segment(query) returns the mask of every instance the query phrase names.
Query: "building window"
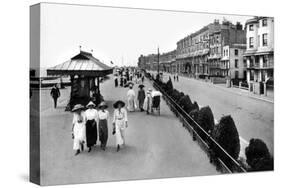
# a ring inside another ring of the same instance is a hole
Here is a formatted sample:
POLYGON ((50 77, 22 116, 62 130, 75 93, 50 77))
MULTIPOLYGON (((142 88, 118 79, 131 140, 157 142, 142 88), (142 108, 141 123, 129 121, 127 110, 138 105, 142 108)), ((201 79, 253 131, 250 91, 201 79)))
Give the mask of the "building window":
POLYGON ((247 65, 247 60, 245 59, 243 59, 243 65, 246 69, 247 65))
POLYGON ((249 48, 253 48, 254 46, 254 39, 255 38, 251 37, 249 39, 249 48))
POLYGON ((262 37, 263 42, 262 40, 263 46, 267 46, 268 44, 268 35, 267 34, 263 34, 262 37))
POLYGON ((237 79, 239 76, 239 72, 237 71, 235 71, 235 78, 237 79))
POLYGON ((267 67, 268 63, 268 57, 269 56, 265 55, 263 57, 263 67, 267 67))
POLYGON ((267 19, 263 19, 262 21, 262 25, 263 27, 267 26, 267 19))
POLYGON ((253 81, 254 79, 254 70, 251 70, 250 73, 250 81, 253 81))
POLYGON ((259 48, 260 44, 260 35, 258 35, 258 43, 257 45, 259 48))
POLYGON ((233 52, 235 52, 235 56, 238 56, 238 52, 239 54, 238 49, 234 49, 236 50, 233 52))
POLYGON ((254 29, 254 27, 252 23, 250 26, 249 24, 249 31, 253 31, 254 29))
POLYGON ((238 68, 238 59, 235 59, 235 68, 238 68))

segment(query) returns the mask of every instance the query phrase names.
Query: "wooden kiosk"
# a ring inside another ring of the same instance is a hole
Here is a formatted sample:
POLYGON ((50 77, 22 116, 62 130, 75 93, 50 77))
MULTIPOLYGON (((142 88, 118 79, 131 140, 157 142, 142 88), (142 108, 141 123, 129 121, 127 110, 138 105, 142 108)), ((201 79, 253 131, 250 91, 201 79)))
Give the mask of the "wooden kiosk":
POLYGON ((100 80, 107 75, 113 73, 113 68, 110 67, 101 62, 90 53, 84 51, 80 51, 80 53, 73 57, 69 60, 65 62, 55 66, 47 69, 47 75, 66 76, 70 76, 71 86, 70 99, 67 108, 68 110, 72 109, 75 104, 80 104, 85 105, 91 100, 97 105, 103 100, 102 96, 100 92, 100 80))

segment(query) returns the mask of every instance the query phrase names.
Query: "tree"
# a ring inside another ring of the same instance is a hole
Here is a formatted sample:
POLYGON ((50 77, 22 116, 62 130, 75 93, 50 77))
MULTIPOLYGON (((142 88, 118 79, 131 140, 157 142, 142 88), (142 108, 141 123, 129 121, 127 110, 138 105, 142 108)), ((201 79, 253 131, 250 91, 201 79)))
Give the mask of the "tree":
POLYGON ((246 158, 247 158, 246 161, 251 168, 250 171, 260 171, 273 170, 273 158, 272 158, 266 145, 261 139, 253 139, 253 137, 250 141, 249 146, 247 146, 245 150, 246 158))
MULTIPOLYGON (((198 121, 197 121, 200 126, 208 133, 211 133, 213 131, 214 127, 214 118, 211 108, 208 106, 204 106, 206 107, 203 107, 199 110, 198 115, 198 121)), ((196 104, 194 104, 196 107, 197 102, 196 104)))
MULTIPOLYGON (((234 122, 231 116, 229 114, 228 116, 224 116, 220 119, 219 124, 215 126, 213 133, 213 137, 226 151, 230 155, 236 160, 238 158, 240 151, 240 141, 238 132, 234 122)), ((223 158, 217 150, 216 153, 218 155, 222 158, 223 158)))

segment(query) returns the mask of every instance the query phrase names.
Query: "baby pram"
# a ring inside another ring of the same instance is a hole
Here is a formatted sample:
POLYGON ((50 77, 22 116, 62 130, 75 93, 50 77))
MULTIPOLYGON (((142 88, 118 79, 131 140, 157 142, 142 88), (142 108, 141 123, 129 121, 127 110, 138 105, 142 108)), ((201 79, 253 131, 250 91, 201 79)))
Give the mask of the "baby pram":
POLYGON ((154 113, 154 111, 158 111, 159 116, 160 114, 160 110, 161 96, 162 96, 161 92, 157 91, 153 91, 152 94, 152 103, 151 112, 154 113))

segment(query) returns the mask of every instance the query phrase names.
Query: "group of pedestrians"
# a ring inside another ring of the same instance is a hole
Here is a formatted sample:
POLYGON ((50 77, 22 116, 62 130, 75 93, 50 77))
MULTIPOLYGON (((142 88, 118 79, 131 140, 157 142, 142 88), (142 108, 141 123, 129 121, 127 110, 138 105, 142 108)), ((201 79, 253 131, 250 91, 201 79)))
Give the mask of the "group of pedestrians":
POLYGON ((144 74, 143 74, 139 71, 135 70, 123 69, 125 68, 121 69, 115 74, 114 79, 115 87, 128 87, 129 84, 132 83, 140 84, 144 82, 144 74))
MULTIPOLYGON (((82 104, 76 104, 72 110, 73 114, 72 128, 73 148, 76 151, 74 155, 78 155, 83 150, 86 145, 90 153, 92 149, 97 143, 97 139, 99 136, 100 145, 101 149, 105 150, 106 148, 108 137, 109 112, 106 110, 108 107, 104 101, 99 104, 98 107, 91 101, 90 101, 85 108, 82 104)), ((115 135, 116 139, 117 153, 120 149, 120 147, 125 145, 125 130, 128 126, 127 112, 124 107, 125 103, 119 100, 114 103, 113 107, 115 108, 113 116, 113 129, 112 134, 115 135)))

